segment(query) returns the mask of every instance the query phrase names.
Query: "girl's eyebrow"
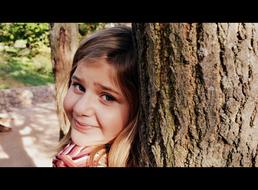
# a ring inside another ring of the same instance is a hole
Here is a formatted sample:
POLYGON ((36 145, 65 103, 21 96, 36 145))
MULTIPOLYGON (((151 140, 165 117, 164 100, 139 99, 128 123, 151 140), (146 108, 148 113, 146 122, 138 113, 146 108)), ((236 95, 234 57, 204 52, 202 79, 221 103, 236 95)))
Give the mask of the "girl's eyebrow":
MULTIPOLYGON (((94 82, 94 85, 99 87, 104 90, 112 92, 118 95, 119 96, 121 96, 120 93, 119 93, 110 87, 108 87, 104 85, 94 82)), ((82 82, 82 80, 78 77, 74 75, 73 74, 72 79, 76 80, 80 82, 82 82)))
POLYGON ((78 77, 74 75, 73 74, 72 79, 78 80, 76 81, 80 81, 82 80, 78 78, 78 77))
POLYGON ((98 83, 94 82, 94 85, 97 86, 98 86, 104 90, 112 92, 118 95, 119 97, 120 95, 120 93, 119 93, 113 89, 111 88, 98 83))

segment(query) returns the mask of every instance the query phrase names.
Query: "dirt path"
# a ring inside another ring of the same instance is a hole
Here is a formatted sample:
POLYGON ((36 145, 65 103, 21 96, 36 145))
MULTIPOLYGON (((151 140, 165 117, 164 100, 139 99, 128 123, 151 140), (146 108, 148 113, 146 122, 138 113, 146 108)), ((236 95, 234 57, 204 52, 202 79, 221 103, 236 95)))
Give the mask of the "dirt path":
POLYGON ((58 123, 56 112, 56 106, 54 101, 44 103, 38 103, 26 108, 12 108, 4 114, 7 116, 13 118, 10 124, 12 131, 4 133, 0 133, 0 167, 51 167, 52 165, 51 161, 53 154, 55 146, 57 145, 59 132, 58 123))

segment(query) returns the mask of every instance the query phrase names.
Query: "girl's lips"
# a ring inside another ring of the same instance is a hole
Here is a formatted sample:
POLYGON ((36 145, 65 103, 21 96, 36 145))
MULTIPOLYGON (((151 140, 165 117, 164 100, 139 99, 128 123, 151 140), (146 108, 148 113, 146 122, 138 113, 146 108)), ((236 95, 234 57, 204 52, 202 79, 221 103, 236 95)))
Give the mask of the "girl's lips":
POLYGON ((96 128, 96 126, 89 125, 87 124, 81 123, 76 120, 74 120, 74 128, 81 132, 85 132, 85 130, 93 128, 96 128))

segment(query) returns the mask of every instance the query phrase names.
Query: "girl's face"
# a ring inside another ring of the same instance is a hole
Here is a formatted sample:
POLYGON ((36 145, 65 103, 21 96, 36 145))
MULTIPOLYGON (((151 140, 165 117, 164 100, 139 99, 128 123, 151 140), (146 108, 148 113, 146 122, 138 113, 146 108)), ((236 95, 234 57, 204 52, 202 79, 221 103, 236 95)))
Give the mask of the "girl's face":
POLYGON ((129 105, 120 88, 115 81, 116 76, 114 68, 106 62, 105 58, 98 58, 94 63, 81 62, 77 67, 71 79, 71 85, 64 100, 64 108, 71 124, 71 137, 74 143, 81 146, 87 146, 103 144, 107 143, 114 139, 127 124, 129 115, 129 105))

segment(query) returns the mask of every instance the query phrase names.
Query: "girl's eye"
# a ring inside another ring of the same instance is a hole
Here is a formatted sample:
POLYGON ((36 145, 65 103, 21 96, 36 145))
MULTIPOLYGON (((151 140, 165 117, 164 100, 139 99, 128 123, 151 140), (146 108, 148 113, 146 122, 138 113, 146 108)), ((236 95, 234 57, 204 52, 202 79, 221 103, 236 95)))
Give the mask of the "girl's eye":
POLYGON ((80 84, 76 82, 75 82, 73 83, 72 84, 72 85, 74 88, 76 92, 85 92, 85 88, 80 84))
POLYGON ((116 100, 113 96, 108 94, 105 94, 102 96, 104 101, 111 102, 116 100))

